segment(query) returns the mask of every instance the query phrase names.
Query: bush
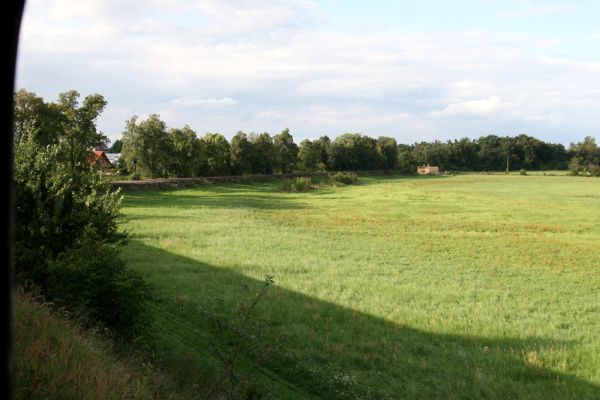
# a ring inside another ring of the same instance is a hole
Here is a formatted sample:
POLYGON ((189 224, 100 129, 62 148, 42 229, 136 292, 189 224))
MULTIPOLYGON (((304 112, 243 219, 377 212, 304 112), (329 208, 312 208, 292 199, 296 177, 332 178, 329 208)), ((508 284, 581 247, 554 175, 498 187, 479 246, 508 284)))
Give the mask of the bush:
POLYGON ((283 178, 280 182, 278 187, 279 191, 287 192, 291 192, 292 190, 292 182, 290 179, 284 178, 283 178))
POLYGON ((525 169, 521 169, 519 173, 521 175, 527 175, 527 171, 525 169))
POLYGON ((279 190, 286 192, 306 192, 312 189, 312 177, 298 177, 293 179, 289 179, 283 178, 279 185, 279 190))
POLYGON ((342 185, 348 185, 356 183, 358 181, 358 177, 355 173, 339 172, 329 176, 329 180, 330 184, 335 186, 342 185))
POLYGON ((131 177, 131 180, 140 180, 141 178, 141 174, 138 172, 134 172, 131 177))
POLYGON ((15 269, 17 281, 29 281, 40 287, 43 295, 52 301, 62 300, 67 309, 87 318, 92 324, 98 324, 125 339, 133 340, 139 337, 148 324, 149 316, 145 312, 145 305, 150 296, 149 288, 140 275, 126 269, 124 262, 119 259, 119 250, 129 236, 118 229, 118 222, 122 197, 119 191, 111 191, 107 181, 91 170, 70 171, 68 164, 60 161, 60 146, 39 147, 33 141, 16 145, 15 152, 15 269))
POLYGON ((91 324, 99 323, 121 339, 135 340, 142 337, 149 327, 150 320, 145 308, 147 301, 151 299, 151 289, 139 274, 126 268, 125 264, 118 256, 118 251, 113 247, 100 244, 90 238, 86 238, 75 249, 69 249, 60 255, 57 260, 50 262, 48 266, 49 277, 45 284, 44 291, 49 298, 61 300, 76 314, 86 317, 91 324))
POLYGON ((599 165, 589 164, 587 168, 587 171, 590 176, 600 177, 600 167, 599 165))
POLYGON ((292 187, 293 191, 298 192, 306 192, 311 190, 312 188, 312 178, 310 177, 298 177, 294 179, 292 183, 292 187))

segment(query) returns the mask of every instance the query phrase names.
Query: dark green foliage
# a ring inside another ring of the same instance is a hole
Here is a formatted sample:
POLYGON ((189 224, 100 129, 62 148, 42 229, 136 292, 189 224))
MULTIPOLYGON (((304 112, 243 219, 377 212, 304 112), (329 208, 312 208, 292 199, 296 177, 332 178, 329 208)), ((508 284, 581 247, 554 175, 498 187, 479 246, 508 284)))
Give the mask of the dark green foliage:
POLYGON ((170 129, 168 132, 169 139, 171 143, 170 147, 172 149, 170 166, 169 171, 174 175, 180 177, 191 177, 196 175, 198 168, 198 140, 195 132, 187 125, 180 129, 170 129))
POLYGON ((119 157, 116 162, 116 169, 118 174, 123 176, 127 175, 129 171, 128 171, 126 162, 125 161, 122 157, 119 157))
POLYGON ((240 131, 232 138, 230 146, 232 174, 241 174, 252 171, 253 148, 246 134, 240 131))
POLYGON ((527 175, 527 171, 525 169, 521 169, 519 172, 520 175, 527 175))
POLYGON ((275 161, 275 152, 273 140, 267 132, 257 135, 253 133, 249 135, 249 140, 252 146, 251 168, 253 174, 272 174, 275 161))
POLYGON ((108 151, 110 153, 121 153, 122 149, 123 143, 120 139, 116 139, 114 143, 112 143, 108 151))
POLYGON ((384 162, 383 156, 377 152, 377 140, 360 134, 346 133, 336 138, 329 147, 328 169, 333 170, 340 170, 344 171, 353 170, 374 170, 380 168, 384 162))
POLYGON ((280 134, 274 136, 273 139, 274 156, 276 164, 280 171, 280 172, 285 173, 293 171, 294 167, 296 167, 298 160, 298 146, 293 142, 293 138, 288 129, 284 129, 280 134))
POLYGON ((395 139, 387 137, 380 137, 377 139, 376 148, 380 162, 379 168, 391 170, 397 167, 398 158, 397 143, 395 139))
POLYGON ((57 143, 59 134, 62 130, 61 123, 61 115, 56 104, 44 102, 43 98, 39 97, 34 93, 22 89, 15 93, 14 102, 14 142, 19 143, 22 141, 32 140, 42 146, 57 143))
POLYGON ((78 243, 78 247, 66 250, 58 256, 57 260, 49 263, 48 268, 49 275, 46 284, 46 292, 49 298, 60 299, 71 309, 95 322, 99 322, 122 339, 136 339, 147 335, 149 319, 144 306, 152 296, 151 290, 139 274, 127 269, 124 262, 119 257, 119 251, 115 246, 101 245, 93 238, 86 237, 78 243))
POLYGON ((355 173, 339 172, 329 176, 329 181, 331 185, 336 185, 334 186, 343 185, 347 185, 354 184, 358 181, 358 177, 355 173))
POLYGON ((122 157, 126 162, 131 172, 142 172, 153 178, 158 177, 166 176, 170 165, 170 159, 172 151, 172 144, 167 133, 166 124, 162 121, 158 115, 152 114, 145 120, 138 124, 136 115, 127 121, 123 139, 122 157))
MULTIPOLYGON (((151 176, 163 176, 169 174, 183 177, 196 175, 205 176, 252 173, 257 174, 271 174, 275 171, 285 173, 296 170, 307 171, 341 171, 398 170, 404 173, 416 173, 416 166, 427 164, 439 166, 443 170, 462 171, 499 171, 565 169, 570 166, 573 175, 594 175, 596 170, 593 166, 600 165, 600 154, 593 138, 589 137, 582 143, 572 144, 568 152, 562 144, 547 143, 523 133, 515 137, 490 135, 474 139, 464 138, 457 140, 421 142, 410 145, 397 143, 392 137, 380 137, 376 139, 357 133, 345 133, 331 141, 326 135, 314 140, 305 139, 297 147, 289 130, 285 130, 272 137, 266 132, 259 134, 238 132, 229 143, 221 134, 209 134, 199 141, 184 139, 183 143, 176 135, 158 148, 152 148, 153 141, 135 144, 137 148, 151 146, 151 155, 163 154, 165 161, 151 176), (195 141, 197 146, 190 146, 195 141)), ((142 158, 129 156, 127 164, 129 172, 135 171, 138 164, 145 168, 144 173, 152 170, 142 158)), ((22 108, 35 107, 36 99, 22 94, 22 108)), ((130 121, 123 140, 126 150, 132 125, 130 121)), ((183 130, 171 130, 178 133, 183 130)))
POLYGON ((226 175, 230 174, 230 145, 224 136, 218 133, 206 133, 199 141, 199 156, 200 160, 199 175, 210 176, 226 175))
POLYGON ((309 192, 312 188, 312 177, 297 177, 293 179, 288 179, 286 178, 282 179, 279 185, 279 190, 287 192, 309 192))
MULTIPOLYGON (((95 132, 95 119, 105 104, 99 96, 88 96, 81 109, 75 106, 75 91, 60 96, 62 106, 61 119, 70 123, 64 131, 55 131, 50 145, 44 145, 50 133, 42 141, 32 132, 23 129, 15 140, 15 271, 18 280, 35 283, 49 299, 63 301, 68 309, 86 317, 93 323, 99 323, 124 338, 133 339, 140 335, 148 320, 144 308, 151 291, 139 275, 126 269, 119 257, 119 248, 127 240, 127 234, 119 230, 117 223, 122 199, 121 193, 111 191, 107 182, 90 167, 91 143, 102 135, 95 132)), ((35 109, 32 114, 19 117, 32 120, 38 119, 35 109)), ((24 121, 17 119, 18 125, 24 121)))
POLYGON ((321 153, 317 143, 306 139, 300 143, 298 157, 299 166, 301 170, 306 171, 316 171, 320 169, 319 167, 321 162, 321 153))
POLYGON ((600 176, 600 149, 597 145, 594 138, 587 136, 584 141, 576 144, 572 143, 569 149, 569 153, 573 156, 569 164, 569 170, 571 175, 592 176, 600 176))

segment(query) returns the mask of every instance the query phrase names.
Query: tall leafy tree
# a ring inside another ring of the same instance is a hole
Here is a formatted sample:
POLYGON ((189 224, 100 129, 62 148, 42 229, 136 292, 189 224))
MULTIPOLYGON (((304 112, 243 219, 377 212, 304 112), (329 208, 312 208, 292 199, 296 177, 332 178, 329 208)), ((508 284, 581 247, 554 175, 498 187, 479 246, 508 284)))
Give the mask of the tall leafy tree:
POLYGON ((386 137, 380 137, 377 139, 376 150, 378 155, 381 161, 380 168, 387 169, 395 169, 398 161, 397 143, 394 138, 386 137))
POLYGON ((171 143, 171 161, 169 170, 179 177, 192 177, 198 172, 199 145, 196 133, 187 125, 182 128, 173 128, 168 130, 168 136, 171 143))
POLYGON ((79 92, 72 90, 67 92, 59 94, 59 98, 57 103, 57 107, 61 114, 61 122, 62 128, 60 141, 63 145, 62 147, 70 165, 71 175, 75 177, 81 171, 89 168, 90 149, 94 147, 105 147, 108 140, 104 134, 96 129, 96 120, 103 111, 107 103, 102 95, 96 94, 87 96, 79 107, 79 92))
POLYGON ((596 143, 594 138, 590 136, 586 136, 582 142, 572 143, 569 148, 569 152, 572 157, 568 167, 573 174, 587 174, 596 176, 600 176, 600 148, 596 143))
POLYGON ((45 146, 58 143, 60 137, 62 132, 62 116, 56 104, 44 102, 43 98, 38 96, 34 93, 21 89, 15 93, 14 100, 14 139, 16 144, 30 139, 41 146, 45 146))
POLYGON ((325 135, 313 141, 313 143, 318 149, 321 155, 320 165, 319 169, 324 170, 327 168, 329 156, 329 149, 331 145, 331 139, 325 135))
POLYGON ((118 139, 114 141, 109 148, 108 152, 111 153, 121 153, 123 144, 122 140, 118 139))
POLYGON ((224 135, 217 133, 207 133, 199 140, 199 152, 200 164, 199 171, 201 175, 211 176, 220 175, 226 175, 230 173, 230 146, 224 135))
POLYGON ((102 324, 123 336, 134 338, 142 332, 148 321, 144 305, 150 294, 147 286, 139 275, 126 269, 124 262, 119 259, 119 249, 128 236, 120 231, 117 223, 121 201, 121 193, 112 191, 107 182, 90 168, 91 147, 103 139, 103 135, 96 131, 95 121, 107 103, 98 95, 88 96, 80 107, 77 92, 72 91, 61 95, 58 103, 45 103, 34 94, 19 92, 16 97, 21 97, 16 106, 19 111, 16 121, 18 128, 14 139, 15 157, 15 270, 17 279, 34 282, 48 299, 61 299, 71 311, 84 313, 89 320, 102 324), (23 100, 36 107, 23 107, 23 100))
POLYGON ((264 132, 265 133, 257 134, 251 133, 249 136, 250 143, 252 144, 252 160, 251 165, 253 173, 272 174, 275 161, 275 154, 273 141, 271 137, 268 133, 264 132))
POLYGON ((285 128, 280 134, 273 136, 274 157, 277 165, 282 173, 291 172, 296 165, 298 160, 298 146, 294 143, 292 135, 289 133, 289 129, 285 128))
POLYGON ((232 172, 235 174, 244 174, 242 173, 253 171, 252 165, 253 155, 253 147, 247 136, 244 132, 239 131, 233 136, 230 145, 232 172))
POLYGON ((305 139, 300 143, 298 156, 298 160, 299 166, 302 170, 309 171, 315 171, 320 169, 320 164, 322 163, 321 156, 321 150, 319 145, 315 142, 305 139))
POLYGON ((159 177, 167 175, 169 165, 172 152, 171 143, 166 129, 166 125, 157 114, 152 114, 145 120, 139 123, 137 121, 137 116, 134 116, 126 122, 126 129, 123 134, 122 138, 123 142, 122 156, 128 164, 131 170, 135 171, 140 170, 146 173, 153 178, 159 177))

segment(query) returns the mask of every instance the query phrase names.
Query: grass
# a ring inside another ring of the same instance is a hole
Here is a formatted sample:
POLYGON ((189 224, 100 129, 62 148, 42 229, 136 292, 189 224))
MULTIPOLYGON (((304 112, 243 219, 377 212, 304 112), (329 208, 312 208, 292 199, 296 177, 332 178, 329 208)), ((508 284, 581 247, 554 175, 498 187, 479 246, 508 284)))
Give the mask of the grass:
MULTIPOLYGON (((403 178, 385 177, 361 178, 358 185, 335 188, 322 187, 309 193, 280 193, 276 182, 250 185, 214 184, 164 192, 138 192, 125 196, 126 227, 135 235, 123 254, 130 265, 148 278, 161 296, 153 306, 158 336, 157 355, 162 367, 177 377, 180 387, 205 384, 219 374, 206 339, 212 328, 205 320, 206 310, 217 310, 234 319, 236 311, 267 274, 275 276, 276 286, 257 312, 266 321, 252 333, 266 347, 282 334, 286 343, 263 367, 255 369, 253 378, 262 389, 278 398, 545 399, 600 399, 600 274, 600 180, 546 175, 472 175, 403 178)), ((252 355, 247 354, 244 362, 250 366, 252 355)))
POLYGON ((167 392, 156 390, 160 381, 154 373, 151 379, 146 371, 128 364, 117 358, 108 342, 104 339, 80 328, 78 324, 57 312, 54 307, 35 296, 18 289, 15 296, 15 312, 14 343, 15 361, 13 391, 15 399, 87 399, 92 400, 169 398, 167 392))

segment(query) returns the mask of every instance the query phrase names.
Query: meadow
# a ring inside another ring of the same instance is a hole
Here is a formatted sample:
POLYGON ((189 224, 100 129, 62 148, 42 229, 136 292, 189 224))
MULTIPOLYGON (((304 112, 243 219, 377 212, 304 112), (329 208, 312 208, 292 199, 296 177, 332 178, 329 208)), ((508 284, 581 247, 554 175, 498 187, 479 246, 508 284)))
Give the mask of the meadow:
POLYGON ((267 275, 276 281, 244 327, 247 337, 241 349, 240 368, 248 367, 256 392, 284 399, 380 399, 600 399, 600 179, 549 175, 468 174, 436 177, 363 176, 357 185, 338 187, 323 186, 306 193, 284 193, 277 190, 277 182, 249 184, 207 184, 185 189, 125 194, 123 226, 133 235, 122 256, 155 287, 156 299, 151 306, 155 321, 157 365, 174 377, 185 394, 201 393, 220 374, 213 341, 223 349, 232 348, 235 338, 226 332, 240 319, 239 310, 253 299, 267 275), (260 366, 251 367, 262 350, 272 350, 260 366), (206 316, 220 315, 219 324, 206 316))

